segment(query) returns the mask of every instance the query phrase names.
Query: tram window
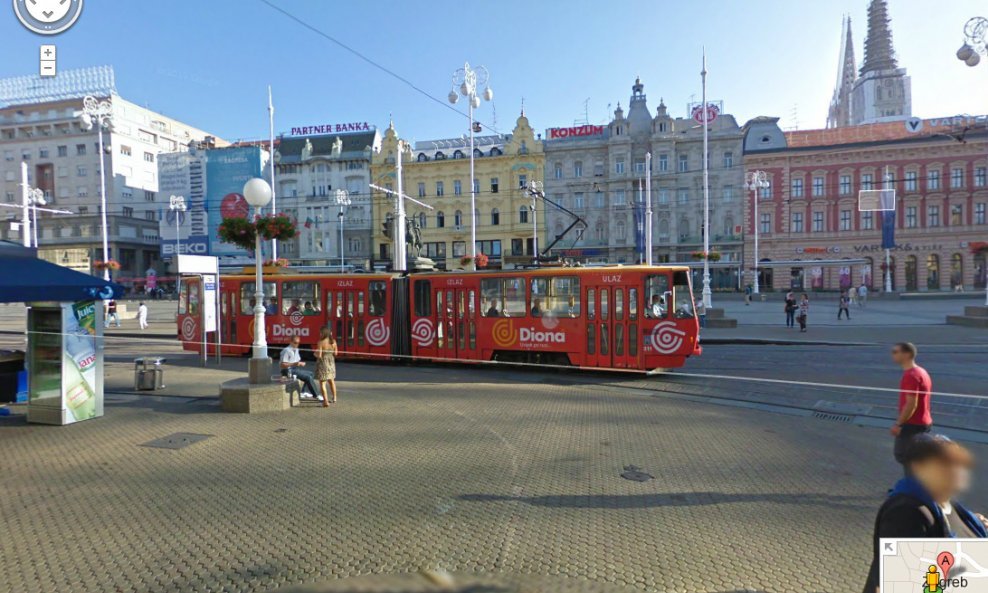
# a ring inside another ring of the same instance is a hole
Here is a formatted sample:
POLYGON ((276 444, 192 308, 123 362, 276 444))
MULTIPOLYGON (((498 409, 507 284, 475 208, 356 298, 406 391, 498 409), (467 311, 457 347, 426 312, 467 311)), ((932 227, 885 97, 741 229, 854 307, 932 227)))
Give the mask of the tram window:
MULTIPOLYGON (((601 355, 609 355, 609 342, 608 325, 603 322, 600 326, 600 348, 599 350, 601 355)), ((602 307, 604 300, 602 297, 602 307)), ((606 293, 602 293, 602 296, 606 293)), ((602 317, 603 319, 603 312, 602 317)))
MULTIPOLYGON (((244 282, 240 288, 240 298, 241 304, 240 311, 242 315, 253 315, 253 310, 256 303, 255 298, 255 284, 252 282, 244 282)), ((264 295, 264 304, 267 306, 277 299, 277 285, 272 282, 263 283, 264 295)))
POLYGON ((364 346, 365 344, 364 320, 360 319, 357 324, 357 340, 359 346, 364 346))
POLYGON ((565 276, 567 277, 537 278, 531 280, 531 303, 530 310, 533 316, 578 317, 580 313, 580 286, 578 277, 565 276))
POLYGON ((443 294, 441 290, 437 290, 436 295, 436 313, 438 317, 442 317, 443 309, 443 294))
POLYGON ((633 323, 629 325, 628 340, 628 351, 630 356, 637 356, 638 352, 638 325, 633 323))
POLYGON ((337 318, 343 318, 344 302, 344 292, 336 292, 336 305, 335 312, 337 318))
POLYGON ((669 279, 667 275, 651 275, 646 278, 645 292, 647 300, 645 313, 647 318, 657 319, 666 317, 669 305, 668 300, 671 295, 669 291, 669 279))
POLYGON ((524 316, 526 305, 524 278, 512 277, 510 278, 500 278, 482 279, 481 286, 482 310, 485 317, 499 316, 510 317, 517 317, 524 316))
POLYGON ((457 313, 457 319, 463 319, 465 311, 465 300, 466 296, 463 292, 459 292, 459 299, 457 313))
POLYGON ((637 288, 630 288, 629 291, 628 312, 628 316, 629 320, 633 320, 637 319, 638 305, 637 298, 638 292, 637 288))
POLYGON ((615 295, 614 304, 615 320, 620 321, 624 320, 624 290, 621 288, 616 288, 614 294, 615 295))
MULTIPOLYGON (((369 315, 379 317, 385 315, 386 303, 386 283, 383 281, 373 281, 369 283, 369 315)), ((426 306, 428 303, 428 296, 425 300, 426 306)))
POLYGON ((363 291, 357 292, 357 303, 358 301, 357 310, 357 315, 363 318, 365 311, 365 295, 363 291))
POLYGON ((595 319, 595 289, 591 288, 587 292, 587 313, 588 319, 595 319))
POLYGON ((624 326, 620 324, 615 324, 614 329, 615 343, 614 347, 615 351, 615 355, 620 356, 624 356, 624 326))
POLYGON ((347 295, 347 309, 346 314, 347 318, 354 318, 354 304, 355 296, 353 292, 349 292, 347 295))
POLYGON ((681 319, 686 318, 693 318, 695 315, 693 305, 692 291, 689 276, 686 272, 675 272, 673 277, 675 301, 674 316, 681 319))
POLYGON ((414 289, 415 305, 414 314, 418 317, 428 317, 432 315, 431 306, 431 281, 427 280, 416 280, 414 284, 414 289))
POLYGON ((299 311, 304 315, 315 315, 319 313, 320 295, 319 286, 316 282, 306 281, 284 281, 282 285, 281 312, 286 316, 299 311))
POLYGON ((469 347, 472 351, 476 349, 476 325, 472 318, 469 322, 469 347))
POLYGON ((595 324, 590 322, 587 326, 587 354, 591 355, 595 354, 596 341, 595 330, 595 324))
POLYGON ((447 290, 445 299, 446 303, 445 317, 448 319, 454 319, 454 309, 455 305, 454 296, 454 292, 451 290, 447 290))
POLYGON ((474 318, 476 316, 476 312, 475 291, 471 289, 468 294, 468 314, 470 318, 474 318))
MULTIPOLYGON (((602 321, 608 320, 609 315, 609 311, 608 292, 605 288, 600 291, 600 317, 602 321)), ((602 349, 601 353, 606 354, 602 349)))

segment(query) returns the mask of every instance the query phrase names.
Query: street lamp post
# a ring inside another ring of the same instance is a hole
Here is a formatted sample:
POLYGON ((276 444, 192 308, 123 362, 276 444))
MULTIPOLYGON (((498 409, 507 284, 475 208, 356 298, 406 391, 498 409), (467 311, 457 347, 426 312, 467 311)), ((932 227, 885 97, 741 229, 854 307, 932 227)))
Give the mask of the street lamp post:
POLYGON ((38 240, 38 207, 46 205, 46 201, 44 195, 44 191, 38 188, 29 188, 27 191, 27 199, 28 203, 31 207, 32 213, 32 220, 33 246, 37 249, 39 245, 38 240))
POLYGON ((340 256, 341 274, 345 271, 344 233, 344 226, 345 212, 352 202, 347 191, 340 189, 335 194, 337 204, 340 207, 339 212, 340 248, 340 256))
POLYGON ((533 262, 536 266, 540 266, 540 258, 538 244, 537 207, 539 198, 545 195, 542 183, 533 179, 529 181, 529 186, 521 188, 528 193, 531 199, 531 203, 530 208, 532 212, 533 232, 533 262))
POLYGON ((173 260, 174 266, 174 273, 176 276, 176 294, 181 294, 181 276, 178 269, 178 262, 177 257, 180 251, 180 221, 181 213, 186 211, 185 197, 181 196, 171 195, 169 199, 169 208, 173 213, 175 221, 175 228, 176 234, 173 260))
POLYGON ((476 189, 474 151, 474 133, 480 131, 480 125, 474 121, 474 110, 481 105, 481 95, 477 94, 478 87, 483 86, 484 90, 482 96, 484 100, 489 101, 493 100, 493 90, 488 86, 489 72, 483 65, 472 69, 469 63, 464 63, 463 67, 453 72, 452 79, 452 86, 448 96, 449 103, 455 104, 461 94, 468 99, 469 136, 470 144, 471 226, 471 264, 476 270, 476 189))
MULTIPOLYGON (((254 339, 252 347, 251 374, 252 382, 258 383, 270 381, 270 359, 268 358, 265 325, 265 314, 263 280, 263 262, 261 248, 261 235, 257 232, 255 242, 255 276, 254 339)), ((263 209, 271 201, 272 193, 270 185, 264 180, 260 178, 252 178, 245 183, 243 190, 243 194, 249 205, 253 206, 257 215, 261 214, 263 209)))
POLYGON ((100 169, 100 183, 102 242, 104 269, 104 280, 110 281, 110 272, 107 263, 110 259, 108 241, 108 232, 105 164, 103 140, 103 127, 112 127, 113 108, 110 100, 101 101, 92 96, 85 96, 83 103, 83 110, 79 116, 83 129, 88 131, 95 126, 97 128, 100 169))
MULTIPOLYGON (((981 54, 988 54, 988 22, 988 18, 978 16, 970 19, 965 23, 963 31, 964 32, 965 42, 962 46, 956 53, 956 57, 970 67, 977 66, 981 59, 981 54)), ((985 305, 988 306, 988 283, 986 283, 985 298, 985 305)))
POLYGON ((747 172, 746 179, 746 187, 752 192, 753 202, 754 242, 753 267, 753 293, 758 295, 760 291, 759 272, 759 235, 760 231, 758 218, 759 216, 759 191, 769 187, 768 175, 765 171, 757 170, 747 172))
POLYGON ((704 51, 701 75, 702 88, 703 150, 703 202, 704 206, 703 219, 704 223, 703 230, 703 237, 704 251, 702 300, 705 310, 712 308, 712 296, 709 261, 710 249, 709 217, 710 213, 709 194, 709 151, 708 144, 709 110, 706 98, 706 80, 707 76, 706 61, 704 51))

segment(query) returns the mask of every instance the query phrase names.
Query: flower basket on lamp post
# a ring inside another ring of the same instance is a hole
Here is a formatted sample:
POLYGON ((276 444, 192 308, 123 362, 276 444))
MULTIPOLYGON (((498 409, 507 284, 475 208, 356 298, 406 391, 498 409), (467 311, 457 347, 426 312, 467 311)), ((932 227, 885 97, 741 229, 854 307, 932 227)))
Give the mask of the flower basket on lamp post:
POLYGON ((483 253, 478 253, 475 259, 475 267, 478 269, 484 268, 488 265, 489 259, 487 255, 483 253))
POLYGON ((102 271, 106 270, 115 271, 119 271, 121 267, 120 263, 112 259, 108 259, 110 260, 102 261, 98 260, 94 263, 94 267, 98 270, 102 271))
POLYGON ((217 233, 219 238, 222 242, 234 245, 249 252, 254 249, 257 232, 257 228, 254 223, 243 217, 226 218, 219 224, 217 233))

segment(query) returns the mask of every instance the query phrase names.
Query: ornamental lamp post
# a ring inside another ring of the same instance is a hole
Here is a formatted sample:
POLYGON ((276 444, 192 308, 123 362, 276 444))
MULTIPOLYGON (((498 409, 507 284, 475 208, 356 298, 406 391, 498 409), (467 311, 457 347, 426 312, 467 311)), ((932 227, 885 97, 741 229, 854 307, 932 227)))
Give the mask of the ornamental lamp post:
POLYGON ((47 205, 44 195, 44 191, 38 188, 29 188, 27 191, 27 203, 31 206, 33 219, 31 224, 33 235, 33 243, 36 250, 39 246, 38 239, 38 207, 47 205))
MULTIPOLYGON (((113 106, 110 100, 100 101, 92 96, 86 96, 83 101, 83 110, 79 115, 80 125, 84 131, 90 131, 95 125, 98 135, 98 146, 100 169, 100 188, 103 260, 106 264, 110 259, 108 241, 107 200, 106 193, 106 183, 103 135, 103 128, 112 129, 113 106)), ((104 266, 104 280, 110 281, 109 266, 104 266)))
POLYGON ((344 273, 345 269, 344 234, 344 220, 346 210, 352 203, 347 190, 337 189, 335 196, 337 205, 340 207, 339 212, 340 248, 340 262, 341 268, 340 273, 344 273))
POLYGON ((768 174, 764 171, 757 170, 753 171, 749 171, 746 176, 746 187, 752 192, 753 198, 754 245, 753 264, 753 294, 759 294, 759 234, 760 230, 759 226, 758 213, 759 191, 770 187, 770 183, 768 180, 768 174))
POLYGON ((460 94, 468 99, 469 136, 470 144, 471 228, 471 264, 476 270, 476 191, 474 151, 474 133, 481 130, 479 124, 474 121, 474 110, 480 106, 482 96, 484 100, 489 102, 493 100, 493 92, 488 83, 490 75, 486 67, 482 66, 472 68, 469 63, 464 63, 463 67, 454 71, 448 99, 451 104, 455 104, 460 94), (485 87, 481 96, 477 94, 478 87, 485 87))
MULTIPOLYGON (((254 339, 252 347, 251 377, 253 383, 270 382, 270 361, 268 357, 266 340, 264 294, 263 283, 261 241, 261 234, 256 232, 255 241, 255 276, 254 339)), ((262 209, 270 203, 272 196, 271 186, 262 178, 252 178, 246 182, 243 188, 243 194, 249 205, 253 206, 258 216, 262 213, 262 209)))

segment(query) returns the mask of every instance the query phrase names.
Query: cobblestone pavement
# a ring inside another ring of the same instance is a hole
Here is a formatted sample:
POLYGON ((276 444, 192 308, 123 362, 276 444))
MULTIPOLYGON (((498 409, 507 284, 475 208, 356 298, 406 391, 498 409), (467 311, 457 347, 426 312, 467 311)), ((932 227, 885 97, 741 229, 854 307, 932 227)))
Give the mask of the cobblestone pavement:
MULTIPOLYGON (((840 423, 683 401, 630 389, 565 384, 566 375, 444 368, 340 364, 341 402, 331 408, 305 407, 283 413, 249 416, 218 413, 216 399, 110 395, 105 418, 63 428, 26 425, 21 417, 0 418, 0 533, 0 591, 21 593, 63 591, 80 592, 258 591, 356 576, 401 574, 428 569, 589 583, 613 590, 676 592, 810 592, 847 590, 836 578, 864 579, 874 512, 897 473, 887 432, 840 423), (177 432, 208 434, 210 438, 178 451, 144 447, 140 444, 177 432), (655 478, 645 482, 628 481, 619 475, 632 464, 655 478)), ((988 497, 981 488, 970 502, 976 509, 988 509, 988 497)), ((216 383, 203 380, 202 395, 212 395, 216 383)), ((973 445, 976 455, 987 456, 988 447, 973 445)))

